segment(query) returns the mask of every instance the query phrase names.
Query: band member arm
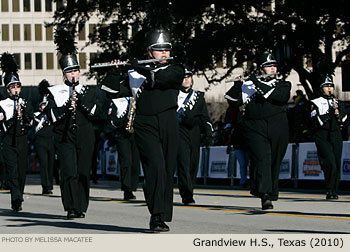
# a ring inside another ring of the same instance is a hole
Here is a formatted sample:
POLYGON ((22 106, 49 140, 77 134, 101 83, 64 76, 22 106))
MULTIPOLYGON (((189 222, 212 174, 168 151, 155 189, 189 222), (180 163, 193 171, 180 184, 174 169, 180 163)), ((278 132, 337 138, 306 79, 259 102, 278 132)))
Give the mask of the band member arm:
POLYGON ((235 82, 235 86, 234 84, 226 93, 224 97, 228 102, 231 106, 238 107, 242 105, 243 105, 242 95, 242 91, 241 88, 243 83, 241 82, 235 82))
POLYGON ((148 79, 151 79, 151 72, 152 68, 151 67, 145 66, 139 64, 137 59, 132 59, 129 61, 133 69, 139 73, 140 74, 144 76, 148 79))
POLYGON ((123 117, 119 118, 116 116, 117 112, 117 108, 113 105, 111 105, 109 109, 108 117, 107 118, 111 125, 115 128, 125 127, 126 124, 128 119, 127 120, 127 115, 126 113, 123 117))
POLYGON ((204 132, 207 137, 212 137, 214 131, 213 128, 208 112, 207 108, 206 103, 204 103, 203 110, 201 117, 201 122, 202 128, 204 132))
POLYGON ((85 85, 81 92, 77 94, 78 100, 78 105, 87 116, 94 117, 99 114, 99 102, 96 96, 96 92, 92 91, 89 92, 89 87, 85 85))
POLYGON ((55 123, 63 119, 70 114, 70 108, 72 104, 70 103, 72 102, 69 98, 61 107, 57 107, 56 103, 55 103, 54 99, 51 94, 48 97, 48 104, 45 108, 44 111, 47 115, 49 119, 52 123, 55 123))
POLYGON ((151 71, 152 75, 152 81, 154 84, 154 88, 161 89, 178 89, 181 87, 184 77, 185 73, 184 66, 181 64, 173 64, 175 65, 170 65, 167 67, 155 69, 151 71))
POLYGON ((119 93, 120 89, 120 84, 123 77, 121 71, 118 69, 114 69, 116 70, 109 71, 104 79, 102 80, 100 89, 108 93, 115 94, 119 93))
POLYGON ((27 102, 26 101, 24 105, 22 105, 22 115, 23 125, 28 128, 33 125, 34 113, 33 108, 31 104, 27 102))
POLYGON ((271 101, 273 101, 282 105, 283 104, 287 104, 290 97, 291 85, 291 83, 287 81, 282 81, 278 83, 274 89, 268 97, 264 97, 267 99, 271 101))
POLYGON ((254 74, 251 74, 250 77, 251 81, 253 82, 256 87, 256 91, 257 90, 259 94, 264 95, 271 91, 274 88, 272 87, 267 85, 259 81, 254 74))

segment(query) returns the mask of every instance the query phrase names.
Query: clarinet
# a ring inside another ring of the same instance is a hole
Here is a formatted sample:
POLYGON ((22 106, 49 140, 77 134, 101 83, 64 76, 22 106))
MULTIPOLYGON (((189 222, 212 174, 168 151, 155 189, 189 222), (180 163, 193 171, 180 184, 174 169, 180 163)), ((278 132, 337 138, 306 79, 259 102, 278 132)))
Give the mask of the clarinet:
MULTIPOLYGON (((75 130, 77 128, 76 117, 76 103, 75 104, 75 105, 71 112, 71 129, 75 130)), ((71 100, 76 102, 77 101, 75 100, 77 99, 72 97, 75 91, 75 87, 76 85, 74 77, 72 79, 71 100)))
POLYGON ((136 108, 135 110, 134 106, 136 102, 134 98, 135 97, 131 97, 130 99, 130 103, 127 117, 128 123, 127 121, 126 128, 125 128, 128 133, 134 133, 134 129, 133 124, 136 114, 136 108))
POLYGON ((18 108, 19 96, 17 92, 15 92, 14 97, 14 114, 13 112, 14 120, 14 131, 13 135, 12 142, 13 147, 16 147, 16 143, 17 125, 19 119, 20 129, 22 134, 24 131, 22 116, 18 117, 18 108))

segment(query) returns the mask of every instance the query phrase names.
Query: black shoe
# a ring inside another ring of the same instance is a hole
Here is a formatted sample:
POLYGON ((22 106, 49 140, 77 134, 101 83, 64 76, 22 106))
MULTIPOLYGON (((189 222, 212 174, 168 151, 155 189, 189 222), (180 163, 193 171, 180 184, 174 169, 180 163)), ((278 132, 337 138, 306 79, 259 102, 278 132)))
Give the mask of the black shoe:
POLYGON ((263 200, 262 198, 262 210, 273 209, 273 206, 271 201, 267 199, 268 200, 263 200))
POLYGON ((22 201, 18 199, 16 200, 14 200, 11 205, 12 205, 12 208, 14 212, 17 212, 22 211, 22 201))
POLYGON ((77 218, 76 212, 73 210, 68 210, 67 215, 67 220, 74 220, 72 219, 77 218))
POLYGON ((75 211, 76 218, 85 218, 85 214, 82 212, 75 211))
POLYGON ((42 192, 43 195, 52 195, 53 194, 52 190, 47 189, 43 189, 42 192))
POLYGON ((124 191, 124 200, 127 200, 136 199, 136 196, 131 192, 133 191, 124 191))
POLYGON ((336 194, 327 193, 326 198, 326 200, 338 200, 339 198, 340 197, 336 194))
POLYGON ((262 210, 273 209, 273 207, 272 203, 268 194, 264 194, 261 196, 262 210))
POLYGON ((182 198, 182 202, 184 205, 188 205, 195 204, 195 200, 192 198, 184 198, 183 200, 182 198))
POLYGON ((168 232, 170 230, 168 225, 165 224, 164 221, 162 221, 160 216, 158 215, 152 215, 150 219, 150 230, 154 231, 155 232, 168 232))

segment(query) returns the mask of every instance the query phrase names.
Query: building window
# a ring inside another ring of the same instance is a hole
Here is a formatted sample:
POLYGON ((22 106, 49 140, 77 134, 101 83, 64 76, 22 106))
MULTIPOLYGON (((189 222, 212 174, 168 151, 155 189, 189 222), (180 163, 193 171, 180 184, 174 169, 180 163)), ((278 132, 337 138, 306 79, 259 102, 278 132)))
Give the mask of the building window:
POLYGON ((56 60, 57 58, 57 69, 61 69, 59 62, 60 58, 61 58, 62 54, 58 52, 57 55, 56 60))
POLYGON ((30 12, 30 0, 23 0, 23 8, 24 12, 30 12))
POLYGON ((12 0, 12 11, 15 12, 19 12, 20 10, 20 2, 19 1, 21 0, 12 0))
POLYGON ((48 41, 52 41, 53 39, 53 27, 51 26, 47 27, 46 28, 46 40, 48 41))
POLYGON ((86 69, 86 53, 79 53, 79 60, 80 68, 82 69, 86 69))
POLYGON ((13 55, 15 59, 15 61, 17 64, 19 69, 21 69, 21 62, 20 53, 14 53, 13 55))
POLYGON ((48 12, 52 12, 53 11, 52 6, 52 0, 45 0, 45 11, 48 12))
POLYGON ((42 39, 42 25, 40 24, 35 24, 35 40, 37 41, 41 41, 42 39))
POLYGON ((4 12, 8 12, 9 11, 9 7, 8 0, 2 0, 1 3, 1 11, 4 12))
POLYGON ((20 41, 20 25, 18 24, 13 24, 13 40, 16 41, 20 41))
POLYGON ((25 53, 24 56, 25 65, 25 69, 28 70, 32 69, 32 62, 31 62, 32 60, 31 53, 25 53))
POLYGON ((2 40, 3 41, 9 41, 9 25, 7 24, 2 24, 1 30, 2 40))
POLYGON ((54 69, 54 57, 53 53, 46 53, 46 69, 54 69))
POLYGON ((31 25, 29 24, 24 24, 24 40, 26 41, 30 41, 31 39, 31 25))
POLYGON ((86 34, 85 29, 85 25, 79 25, 79 40, 85 40, 85 32, 86 34))
POLYGON ((96 24, 89 24, 89 36, 93 34, 94 32, 95 27, 96 29, 96 24))
POLYGON ((37 12, 41 12, 41 0, 35 0, 34 3, 34 11, 37 12))
POLYGON ((97 58, 97 53, 90 53, 90 62, 91 62, 95 59, 97 58))
POLYGON ((35 53, 35 61, 36 69, 43 69, 43 64, 42 53, 35 53))

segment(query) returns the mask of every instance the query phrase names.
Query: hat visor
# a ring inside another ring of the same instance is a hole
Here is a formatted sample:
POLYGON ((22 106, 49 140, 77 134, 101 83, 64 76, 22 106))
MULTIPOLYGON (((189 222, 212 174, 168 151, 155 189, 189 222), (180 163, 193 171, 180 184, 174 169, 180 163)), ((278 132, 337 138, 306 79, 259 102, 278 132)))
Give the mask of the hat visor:
POLYGON ((324 83, 320 85, 321 89, 323 87, 335 87, 334 83, 324 83))
POLYGON ((13 86, 17 85, 21 86, 21 82, 19 81, 13 81, 9 83, 6 85, 6 88, 9 88, 13 86))
POLYGON ((63 72, 66 73, 71 72, 76 70, 80 70, 80 65, 72 65, 74 66, 69 66, 63 69, 63 72))
POLYGON ((163 44, 154 44, 150 46, 149 45, 149 49, 153 50, 166 51, 170 51, 172 49, 172 45, 169 43, 165 43, 163 44))
POLYGON ((270 63, 265 63, 261 64, 261 67, 266 67, 277 66, 277 62, 268 62, 270 63))

